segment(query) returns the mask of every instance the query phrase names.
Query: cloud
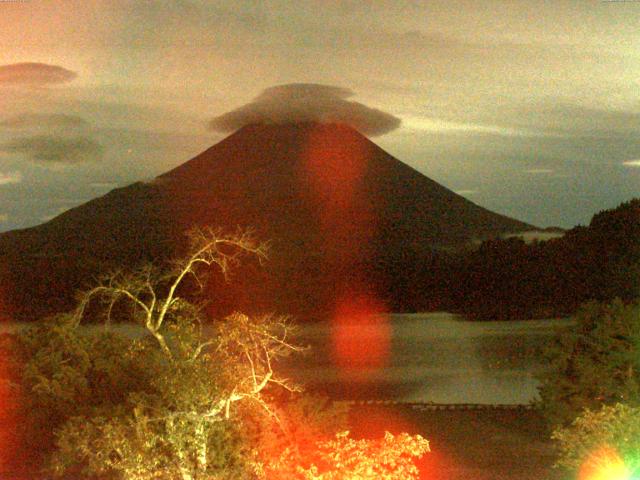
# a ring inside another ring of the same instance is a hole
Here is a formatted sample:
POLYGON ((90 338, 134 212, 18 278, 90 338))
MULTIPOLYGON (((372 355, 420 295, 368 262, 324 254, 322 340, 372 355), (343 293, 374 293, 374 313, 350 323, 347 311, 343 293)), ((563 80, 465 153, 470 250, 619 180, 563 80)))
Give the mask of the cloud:
POLYGON ((0 122, 0 127, 15 129, 34 128, 78 128, 87 127, 89 123, 81 117, 74 115, 58 113, 24 113, 7 118, 0 122))
POLYGON ((481 134, 508 136, 544 136, 544 133, 535 131, 529 129, 505 127, 501 126, 451 121, 437 118, 412 116, 403 116, 404 124, 408 129, 428 132, 447 133, 458 133, 481 134))
POLYGON ((628 110, 603 107, 597 108, 568 103, 562 99, 547 100, 540 101, 537 105, 532 105, 506 112, 513 121, 530 122, 565 136, 584 136, 602 138, 637 136, 640 132, 640 113, 628 110))
POLYGON ((250 103, 212 119, 209 124, 211 129, 223 132, 231 132, 250 124, 260 123, 277 124, 304 122, 340 123, 349 125, 367 135, 373 136, 385 134, 399 127, 401 120, 390 114, 347 99, 355 94, 351 90, 334 86, 306 83, 297 83, 276 86, 266 89, 250 103))
POLYGON ((41 63, 29 62, 24 63, 19 63, 4 65, 0 65, 0 84, 17 84, 40 85, 67 83, 77 77, 77 74, 60 66, 41 63))
POLYGON ((481 111, 473 112, 465 112, 463 106, 458 105, 456 113, 456 119, 464 118, 467 122, 482 123, 500 122, 507 125, 513 125, 515 128, 541 132, 546 136, 567 137, 589 137, 600 138, 637 137, 640 132, 640 113, 628 110, 603 107, 597 108, 571 103, 561 97, 551 97, 541 99, 515 102, 511 105, 507 104, 484 105, 481 111))
POLYGON ((0 223, 6 223, 9 219, 9 218, 8 214, 0 213, 0 223))
POLYGON ((527 169, 526 168, 525 173, 536 175, 545 175, 554 173, 554 169, 542 168, 533 168, 531 169, 527 169))
POLYGON ((0 185, 4 185, 11 184, 21 183, 23 178, 21 172, 17 171, 9 172, 6 173, 0 172, 0 185))
POLYGON ((120 185, 119 184, 115 182, 93 182, 89 184, 90 187, 98 189, 112 189, 116 188, 120 185))
POLYGON ((640 167, 640 159, 636 159, 638 160, 632 160, 624 161, 622 164, 627 167, 636 167, 636 168, 640 167))
POLYGON ((39 162, 52 163, 80 163, 90 161, 101 157, 103 151, 103 147, 91 138, 79 136, 77 137, 59 137, 47 135, 36 135, 36 136, 17 138, 10 141, 4 144, 0 145, 0 150, 12 154, 21 154, 26 156, 31 160, 39 162))
POLYGON ((475 195, 479 193, 479 190, 473 189, 464 189, 460 190, 457 190, 453 192, 455 193, 462 196, 468 196, 475 195))

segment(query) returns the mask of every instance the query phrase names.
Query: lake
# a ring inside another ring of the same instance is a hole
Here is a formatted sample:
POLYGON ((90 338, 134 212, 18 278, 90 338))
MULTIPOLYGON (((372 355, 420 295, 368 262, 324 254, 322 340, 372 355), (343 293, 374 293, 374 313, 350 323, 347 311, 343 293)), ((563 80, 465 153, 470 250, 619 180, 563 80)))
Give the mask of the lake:
MULTIPOLYGON (((390 314, 380 318, 377 322, 351 323, 337 326, 326 323, 301 324, 298 343, 311 346, 305 354, 292 356, 282 367, 282 372, 305 386, 307 390, 322 392, 335 399, 390 400, 407 402, 506 404, 527 404, 537 397, 535 374, 547 367, 540 355, 542 348, 571 324, 569 320, 562 319, 497 322, 471 322, 450 313, 426 313, 422 314, 390 314), (355 353, 377 351, 379 355, 374 364, 351 365, 336 350, 336 334, 355 353)), ((122 325, 116 327, 133 336, 143 331, 122 325)), ((16 324, 0 324, 0 332, 15 329, 16 324)))
MULTIPOLYGON (((350 367, 341 360, 336 345, 336 328, 328 324, 310 324, 301 326, 300 341, 311 346, 307 355, 290 360, 285 370, 292 378, 306 384, 309 390, 318 390, 338 399, 393 400, 408 402, 505 404, 527 404, 537 397, 537 384, 535 375, 547 367, 540 354, 545 345, 571 324, 569 320, 563 319, 498 322, 472 322, 448 313, 428 313, 424 314, 390 314, 383 319, 389 337, 383 360, 373 365, 350 367)), ((375 348, 381 337, 379 323, 339 326, 340 335, 348 338, 352 347, 366 351, 375 348)))

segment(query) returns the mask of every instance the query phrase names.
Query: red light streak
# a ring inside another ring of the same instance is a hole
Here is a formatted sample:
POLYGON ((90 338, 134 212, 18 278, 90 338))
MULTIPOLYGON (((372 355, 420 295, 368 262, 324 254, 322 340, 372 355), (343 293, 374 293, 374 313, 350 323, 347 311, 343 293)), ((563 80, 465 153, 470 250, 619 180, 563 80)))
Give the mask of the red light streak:
POLYGON ((343 370, 354 370, 379 369, 386 364, 389 356, 391 331, 385 311, 384 305, 365 289, 346 291, 338 301, 331 325, 333 352, 335 364, 343 370))

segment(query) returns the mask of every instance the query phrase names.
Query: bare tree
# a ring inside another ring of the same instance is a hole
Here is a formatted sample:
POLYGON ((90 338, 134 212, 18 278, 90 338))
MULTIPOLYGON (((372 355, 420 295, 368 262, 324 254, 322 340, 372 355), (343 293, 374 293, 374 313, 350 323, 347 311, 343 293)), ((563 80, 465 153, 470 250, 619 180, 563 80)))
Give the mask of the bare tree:
POLYGON ((322 428, 295 439, 289 427, 299 418, 308 423, 311 410, 302 410, 303 418, 280 405, 273 409, 268 393, 271 387, 297 390, 296 386, 278 373, 277 360, 301 349, 292 339, 294 331, 287 317, 267 315, 252 318, 239 312, 204 328, 202 309, 182 296, 181 288, 188 278, 202 286, 212 266, 226 276, 244 254, 266 259, 266 246, 246 233, 226 236, 209 229, 193 230, 189 253, 165 270, 149 265, 127 273, 119 272, 104 276, 98 284, 82 294, 76 311, 25 333, 22 340, 29 360, 25 366, 22 387, 27 391, 30 409, 43 431, 55 433, 44 445, 54 445, 50 458, 50 472, 78 478, 85 474, 92 478, 120 478, 130 480, 225 480, 251 478, 303 479, 372 478, 417 478, 418 472, 411 460, 428 451, 428 442, 419 436, 399 435, 371 441, 349 439, 347 431, 328 438, 322 428), (87 330, 79 327, 83 319, 98 308, 110 319, 116 305, 121 316, 123 304, 133 307, 125 312, 149 334, 135 340, 109 329, 87 330), (260 408, 244 410, 237 407, 253 403, 260 408), (267 438, 275 432, 282 433, 282 438, 267 438), (255 411, 265 414, 255 418, 255 411))
POLYGON ((171 267, 167 271, 161 272, 154 266, 150 264, 131 272, 116 272, 103 276, 98 285, 87 291, 82 293, 76 313, 76 320, 79 324, 84 315, 86 307, 94 298, 99 297, 108 304, 106 321, 110 321, 112 308, 118 301, 126 300, 142 311, 141 323, 148 332, 155 337, 163 351, 168 355, 172 354, 161 331, 168 316, 183 313, 185 309, 192 309, 193 305, 178 296, 178 290, 187 277, 191 277, 201 286, 210 272, 210 267, 217 266, 222 274, 226 277, 233 266, 238 264, 240 256, 244 254, 252 254, 262 261, 267 258, 268 244, 256 241, 250 232, 242 231, 234 235, 224 235, 208 227, 192 229, 189 233, 190 249, 186 257, 173 261, 171 267))
POLYGON ((128 403, 134 407, 111 417, 97 412, 91 418, 71 419, 58 433, 59 444, 57 470, 62 473, 71 464, 88 464, 95 473, 115 470, 132 479, 145 479, 163 475, 171 478, 171 471, 184 480, 207 478, 211 475, 212 439, 220 425, 232 417, 232 406, 237 402, 253 400, 272 416, 276 417, 264 396, 265 389, 271 385, 293 390, 298 388, 274 370, 274 363, 280 358, 301 349, 291 339, 292 327, 287 317, 268 315, 255 318, 236 313, 210 326, 206 335, 203 328, 201 309, 180 296, 180 288, 188 277, 202 286, 211 267, 216 267, 225 276, 243 255, 252 255, 263 261, 267 255, 267 247, 245 232, 227 236, 207 228, 191 231, 189 253, 164 272, 150 265, 128 273, 117 272, 103 277, 97 285, 82 294, 73 318, 76 328, 87 314, 89 305, 100 299, 109 320, 115 305, 122 301, 133 306, 133 318, 153 337, 155 343, 135 341, 127 354, 139 356, 149 373, 148 385, 130 395, 128 403))

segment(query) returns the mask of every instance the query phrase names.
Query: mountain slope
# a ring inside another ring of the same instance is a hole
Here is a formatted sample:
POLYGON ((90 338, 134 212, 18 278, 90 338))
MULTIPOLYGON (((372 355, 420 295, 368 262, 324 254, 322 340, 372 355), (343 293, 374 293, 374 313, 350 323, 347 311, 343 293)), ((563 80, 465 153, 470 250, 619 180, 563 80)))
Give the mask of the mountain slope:
POLYGON ((457 247, 473 239, 532 229, 530 225, 491 212, 468 201, 397 160, 356 131, 346 126, 307 123, 284 125, 248 125, 187 162, 147 183, 137 183, 114 191, 68 211, 41 226, 0 234, 1 284, 5 312, 21 318, 70 307, 70 291, 81 287, 104 265, 133 265, 146 261, 160 262, 178 252, 184 244, 184 232, 194 225, 212 225, 227 230, 251 227, 258 237, 272 241, 272 258, 263 272, 252 266, 236 276, 235 287, 225 287, 226 297, 217 289, 215 304, 224 310, 236 305, 247 309, 274 308, 295 313, 307 311, 333 310, 337 297, 364 291, 370 292, 386 303, 385 293, 405 264, 415 264, 435 249, 457 247))

